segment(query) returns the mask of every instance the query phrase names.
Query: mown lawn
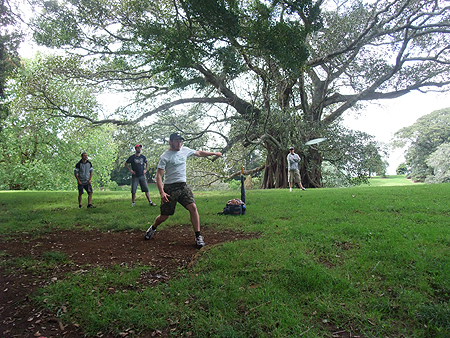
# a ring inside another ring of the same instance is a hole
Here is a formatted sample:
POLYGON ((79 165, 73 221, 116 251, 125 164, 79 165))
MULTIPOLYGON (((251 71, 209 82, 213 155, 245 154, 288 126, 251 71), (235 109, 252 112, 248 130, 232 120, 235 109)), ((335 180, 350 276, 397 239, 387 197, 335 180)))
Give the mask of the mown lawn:
MULTIPOLYGON (((62 316, 77 323, 93 338, 97 332, 119 333, 132 327, 136 332, 158 332, 170 328, 173 336, 215 337, 331 337, 335 331, 362 337, 450 337, 450 221, 450 184, 429 185, 412 183, 402 177, 394 177, 391 182, 405 180, 407 184, 383 184, 390 179, 371 179, 371 185, 344 189, 273 190, 247 190, 247 213, 243 216, 217 216, 228 199, 240 197, 239 192, 199 192, 195 194, 203 226, 262 233, 258 239, 230 242, 204 251, 193 268, 181 270, 177 278, 151 288, 132 290, 125 293, 111 294, 107 287, 121 288, 134 284, 144 267, 117 267, 109 269, 95 269, 84 275, 70 274, 33 294, 32 299, 36 306, 48 307, 56 312, 64 303, 67 310, 62 316)), ((4 240, 25 232, 38 235, 55 230, 85 227, 113 231, 146 228, 149 220, 158 214, 158 208, 143 214, 130 207, 130 192, 96 192, 93 201, 98 207, 82 214, 76 208, 76 192, 0 192, 0 234, 4 240)), ((180 208, 174 216, 164 223, 165 227, 188 223, 188 213, 180 208)), ((14 258, 4 257, 3 266, 15 266, 14 258)), ((146 203, 142 195, 137 203, 146 203)))
MULTIPOLYGON (((374 187, 389 186, 396 186, 415 185, 419 185, 423 183, 418 183, 414 182, 409 179, 406 178, 405 175, 389 175, 385 177, 373 177, 369 179, 369 183, 368 186, 374 187)), ((367 186, 367 185, 362 185, 362 187, 367 186)))

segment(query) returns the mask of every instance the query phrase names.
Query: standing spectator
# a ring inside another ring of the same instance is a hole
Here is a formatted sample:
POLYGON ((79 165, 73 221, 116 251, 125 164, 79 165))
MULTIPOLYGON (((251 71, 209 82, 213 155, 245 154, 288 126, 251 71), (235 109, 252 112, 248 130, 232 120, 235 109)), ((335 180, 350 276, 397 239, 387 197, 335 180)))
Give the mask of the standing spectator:
POLYGON ((78 200, 79 205, 78 208, 81 209, 82 207, 81 203, 82 201, 82 196, 85 189, 88 194, 88 203, 87 208, 96 208, 91 203, 93 191, 91 181, 93 174, 93 167, 90 161, 88 161, 88 155, 84 151, 81 155, 81 160, 75 165, 74 174, 77 180, 78 184, 78 193, 79 191, 78 200))
POLYGON ((135 153, 129 157, 125 163, 125 166, 132 175, 131 184, 132 206, 135 206, 136 193, 138 184, 140 185, 141 191, 145 193, 150 206, 156 206, 156 204, 152 202, 150 196, 147 181, 145 175, 147 171, 149 165, 145 156, 141 154, 142 145, 138 144, 135 147, 135 153), (128 164, 131 164, 131 170, 130 168, 128 164))
POLYGON ((200 234, 200 223, 199 216, 192 191, 186 184, 186 161, 189 156, 206 157, 212 155, 217 157, 221 157, 223 153, 194 150, 182 146, 183 139, 179 133, 172 133, 169 140, 170 149, 163 153, 160 158, 157 169, 156 182, 161 198, 160 215, 157 216, 153 224, 147 231, 144 238, 148 241, 154 234, 159 224, 163 223, 169 216, 174 214, 177 202, 189 211, 191 223, 192 223, 195 235, 195 243, 199 248, 205 245, 203 237, 200 234), (165 180, 163 185, 162 177, 165 172, 165 180))
POLYGON ((290 152, 287 156, 288 168, 288 179, 290 190, 291 193, 292 191, 293 182, 299 184, 301 190, 306 190, 303 186, 301 182, 301 177, 300 177, 298 165, 301 160, 299 156, 299 155, 294 152, 294 147, 289 147, 290 152))

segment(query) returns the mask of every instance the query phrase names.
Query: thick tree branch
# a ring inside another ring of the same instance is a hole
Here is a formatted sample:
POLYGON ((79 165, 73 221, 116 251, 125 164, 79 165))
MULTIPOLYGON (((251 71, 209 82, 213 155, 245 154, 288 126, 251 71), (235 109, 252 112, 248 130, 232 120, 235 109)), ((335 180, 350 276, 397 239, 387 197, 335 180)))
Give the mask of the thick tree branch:
POLYGON ((245 117, 254 116, 255 113, 259 115, 259 109, 255 107, 250 103, 240 98, 232 91, 214 74, 201 65, 194 67, 204 75, 206 81, 212 85, 222 94, 228 99, 227 101, 231 106, 235 108, 238 113, 245 117))
MULTIPOLYGON (((243 173, 245 175, 252 175, 265 169, 266 165, 265 164, 251 170, 244 170, 243 173)), ((226 178, 229 179, 233 179, 233 178, 238 176, 241 175, 242 172, 240 171, 236 171, 238 172, 235 172, 226 178)))
MULTIPOLYGON (((45 101, 47 102, 47 106, 39 108, 42 110, 56 110, 60 112, 64 117, 68 117, 84 119, 90 122, 94 125, 110 124, 121 125, 131 125, 136 124, 140 122, 146 118, 179 105, 195 103, 215 104, 218 103, 230 103, 226 98, 189 98, 176 100, 159 106, 156 108, 141 115, 137 118, 133 120, 125 120, 109 119, 97 120, 88 116, 78 114, 74 114, 67 110, 63 108, 56 103, 49 97, 45 97, 45 101)), ((46 95, 42 93, 44 96, 46 95)))

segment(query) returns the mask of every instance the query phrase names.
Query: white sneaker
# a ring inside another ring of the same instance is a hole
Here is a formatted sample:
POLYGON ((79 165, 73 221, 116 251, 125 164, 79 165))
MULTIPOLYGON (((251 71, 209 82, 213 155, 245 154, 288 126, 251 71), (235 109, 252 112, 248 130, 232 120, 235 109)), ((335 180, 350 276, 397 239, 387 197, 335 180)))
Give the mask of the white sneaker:
POLYGON ((135 206, 135 202, 132 202, 132 205, 130 206, 134 207, 135 206))
POLYGON ((157 229, 152 229, 154 228, 150 227, 145 234, 144 239, 147 240, 148 240, 155 234, 156 230, 157 229))
POLYGON ((196 237, 195 242, 196 245, 200 247, 206 246, 205 245, 204 241, 203 236, 199 235, 201 236, 196 237))
POLYGON ((292 188, 290 188, 290 192, 292 192, 292 188))

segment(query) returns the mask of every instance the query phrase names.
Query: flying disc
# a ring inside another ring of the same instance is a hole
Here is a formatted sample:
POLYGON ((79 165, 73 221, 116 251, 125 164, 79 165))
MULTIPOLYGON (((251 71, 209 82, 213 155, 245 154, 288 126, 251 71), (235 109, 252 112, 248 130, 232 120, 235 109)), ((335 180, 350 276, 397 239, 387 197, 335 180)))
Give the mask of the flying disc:
POLYGON ((312 140, 311 140, 305 143, 305 145, 311 145, 316 144, 322 142, 326 140, 326 138, 317 138, 312 140))

